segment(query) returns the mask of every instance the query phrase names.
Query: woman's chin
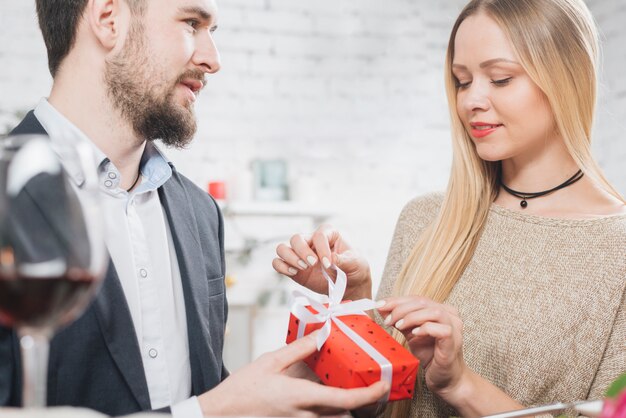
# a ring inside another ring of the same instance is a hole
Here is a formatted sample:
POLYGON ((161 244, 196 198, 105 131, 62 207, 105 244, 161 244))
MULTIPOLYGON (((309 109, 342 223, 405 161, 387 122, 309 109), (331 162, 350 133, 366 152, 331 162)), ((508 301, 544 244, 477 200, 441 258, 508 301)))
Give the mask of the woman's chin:
POLYGON ((510 153, 505 153, 503 150, 495 149, 492 147, 483 147, 479 146, 475 148, 478 155, 482 160, 490 162, 495 162, 500 161, 506 159, 510 157, 510 153))

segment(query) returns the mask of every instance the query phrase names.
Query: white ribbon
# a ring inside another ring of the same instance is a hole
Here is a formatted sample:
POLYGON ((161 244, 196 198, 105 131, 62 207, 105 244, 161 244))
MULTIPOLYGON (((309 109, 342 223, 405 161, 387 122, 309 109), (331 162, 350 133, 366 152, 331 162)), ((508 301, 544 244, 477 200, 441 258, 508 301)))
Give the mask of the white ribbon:
MULTIPOLYGON (((366 298, 341 304, 347 285, 347 278, 345 273, 334 265, 330 267, 337 272, 336 282, 333 281, 324 268, 320 269, 329 284, 329 294, 324 303, 328 303, 328 308, 322 303, 297 290, 293 292, 295 299, 292 309, 292 314, 300 320, 297 333, 297 338, 303 337, 307 324, 324 323, 317 337, 317 349, 320 350, 330 335, 331 329, 333 323, 381 367, 381 381, 387 381, 391 387, 392 379, 392 363, 364 339, 338 318, 342 316, 351 315, 366 315, 364 311, 376 308, 376 302, 366 298), (318 313, 314 314, 305 307, 311 305, 318 313)), ((384 402, 388 400, 389 392, 387 392, 384 402)))

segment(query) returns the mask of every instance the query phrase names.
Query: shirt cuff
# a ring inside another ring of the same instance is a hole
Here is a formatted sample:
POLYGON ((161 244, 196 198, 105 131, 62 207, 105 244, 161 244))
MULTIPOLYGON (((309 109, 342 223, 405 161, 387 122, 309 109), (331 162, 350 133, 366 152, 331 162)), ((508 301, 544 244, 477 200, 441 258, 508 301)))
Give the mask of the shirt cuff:
POLYGON ((197 397, 194 396, 186 400, 173 405, 171 407, 172 418, 203 418, 203 414, 197 397))

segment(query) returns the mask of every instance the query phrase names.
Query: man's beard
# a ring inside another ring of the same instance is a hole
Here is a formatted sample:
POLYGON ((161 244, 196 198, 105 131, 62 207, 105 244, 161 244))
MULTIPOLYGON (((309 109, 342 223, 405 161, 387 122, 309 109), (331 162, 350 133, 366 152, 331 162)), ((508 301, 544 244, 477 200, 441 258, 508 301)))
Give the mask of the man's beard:
POLYGON ((190 142, 197 129, 197 125, 191 102, 183 108, 174 102, 175 87, 185 78, 203 80, 204 75, 200 70, 184 72, 173 84, 168 84, 165 78, 155 70, 159 64, 151 61, 145 47, 143 28, 140 22, 135 22, 132 27, 123 50, 116 56, 106 62, 104 75, 108 95, 119 112, 130 124, 140 139, 152 141, 158 139, 168 146, 183 148, 190 142))

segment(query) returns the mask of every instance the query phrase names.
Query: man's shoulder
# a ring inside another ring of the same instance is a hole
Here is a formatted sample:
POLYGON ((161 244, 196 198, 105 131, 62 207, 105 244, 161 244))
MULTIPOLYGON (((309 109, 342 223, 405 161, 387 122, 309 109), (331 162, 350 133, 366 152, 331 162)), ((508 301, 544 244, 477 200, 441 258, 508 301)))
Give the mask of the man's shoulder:
POLYGON ((220 211, 216 201, 205 191, 198 186, 187 177, 179 172, 175 169, 173 169, 172 174, 173 179, 181 184, 186 191, 193 205, 203 205, 203 209, 210 208, 216 211, 220 211))
POLYGON ((26 115, 22 121, 8 134, 10 135, 14 135, 37 134, 41 134, 45 135, 47 133, 35 115, 33 109, 26 114, 26 115))

